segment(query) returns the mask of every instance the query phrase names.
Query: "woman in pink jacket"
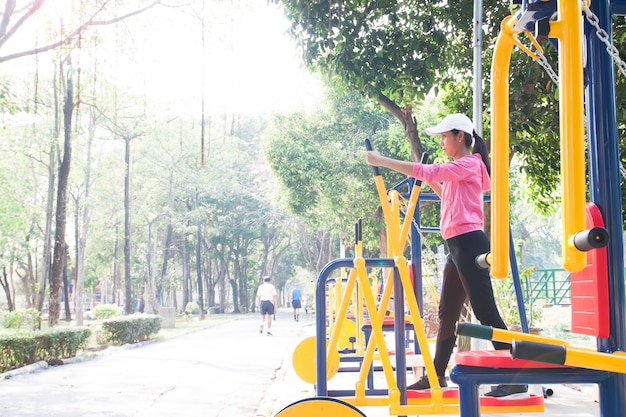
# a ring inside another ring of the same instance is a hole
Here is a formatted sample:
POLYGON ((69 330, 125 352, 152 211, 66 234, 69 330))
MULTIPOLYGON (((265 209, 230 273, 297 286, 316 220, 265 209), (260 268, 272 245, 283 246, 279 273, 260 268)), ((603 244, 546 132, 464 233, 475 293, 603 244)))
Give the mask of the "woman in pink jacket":
MULTIPOLYGON (((503 329, 507 328, 497 308, 488 270, 477 268, 474 258, 490 251, 489 241, 483 230, 483 192, 490 189, 489 167, 485 142, 475 132, 471 120, 463 114, 449 114, 436 126, 426 129, 426 133, 432 136, 440 135, 440 145, 452 161, 441 164, 423 164, 397 160, 380 155, 377 151, 368 151, 365 158, 369 165, 387 168, 428 183, 441 200, 441 210, 440 231, 447 244, 449 253, 444 270, 438 314, 440 322, 437 336, 434 363, 440 387, 447 387, 445 373, 456 342, 455 326, 460 316, 465 301, 468 296, 475 316, 482 324, 503 329)), ((502 385, 485 395, 496 397, 517 398, 528 395, 525 385, 502 385)), ((424 376, 406 389, 419 390, 430 389, 428 377, 424 376)), ((510 345, 493 341, 495 349, 509 349, 510 345)))

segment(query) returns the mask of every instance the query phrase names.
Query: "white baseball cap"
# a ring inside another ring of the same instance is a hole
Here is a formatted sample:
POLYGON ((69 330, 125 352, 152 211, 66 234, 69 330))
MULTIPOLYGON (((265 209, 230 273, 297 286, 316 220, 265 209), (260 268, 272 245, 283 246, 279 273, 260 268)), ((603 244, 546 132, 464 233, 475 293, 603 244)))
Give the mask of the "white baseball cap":
POLYGON ((425 129, 426 133, 431 136, 435 136, 444 132, 450 131, 455 129, 469 133, 472 136, 474 129, 472 121, 466 116, 463 114, 457 113, 455 114, 451 114, 446 116, 438 125, 425 129))

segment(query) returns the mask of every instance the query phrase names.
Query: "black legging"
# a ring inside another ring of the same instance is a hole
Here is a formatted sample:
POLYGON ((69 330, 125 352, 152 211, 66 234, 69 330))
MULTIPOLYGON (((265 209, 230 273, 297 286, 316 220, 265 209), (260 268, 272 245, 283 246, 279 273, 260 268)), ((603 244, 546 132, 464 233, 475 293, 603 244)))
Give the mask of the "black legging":
MULTIPOLYGON (((448 365, 456 340, 455 327, 463 308, 466 299, 468 295, 473 310, 476 317, 482 324, 506 330, 506 325, 500 315, 496 305, 488 269, 479 269, 475 264, 475 258, 479 255, 489 252, 490 246, 487 237, 483 231, 475 231, 451 238, 446 241, 449 251, 449 255, 444 269, 440 303, 438 309, 439 323, 434 360, 434 366, 438 376, 443 376, 448 365)), ((495 349, 510 349, 510 344, 497 342, 492 342, 495 349)))

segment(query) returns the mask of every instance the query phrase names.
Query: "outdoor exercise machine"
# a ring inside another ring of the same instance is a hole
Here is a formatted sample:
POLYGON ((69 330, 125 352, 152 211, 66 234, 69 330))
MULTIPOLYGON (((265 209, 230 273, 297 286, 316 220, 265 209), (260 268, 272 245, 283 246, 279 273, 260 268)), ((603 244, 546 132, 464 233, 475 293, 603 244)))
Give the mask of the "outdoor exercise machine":
MULTIPOLYGON (((538 365, 542 350, 531 344, 537 357, 531 362, 506 357, 508 367, 479 355, 476 361, 458 362, 451 372, 451 379, 459 385, 459 399, 446 397, 435 377, 430 381, 432 389, 427 399, 408 396, 406 389, 406 364, 402 349, 396 348, 395 378, 382 332, 385 310, 377 306, 367 280, 367 268, 388 268, 385 290, 379 305, 386 306, 394 289, 394 312, 395 346, 403 348, 407 319, 413 324, 427 374, 434 375, 416 298, 405 291, 411 287, 406 259, 402 255, 411 221, 400 224, 398 198, 391 189, 387 194, 379 174, 374 176, 390 236, 389 259, 364 259, 359 250, 354 259, 340 259, 332 262, 320 273, 316 293, 316 310, 318 315, 325 314, 326 279, 336 268, 350 269, 345 292, 351 292, 358 285, 371 322, 371 336, 364 351, 358 380, 353 390, 334 393, 328 389, 328 380, 339 362, 335 345, 338 335, 335 328, 326 339, 325 321, 317 320, 315 378, 317 397, 295 403, 282 410, 276 417, 327 414, 363 415, 357 406, 388 405, 390 415, 459 413, 463 417, 479 416, 478 385, 489 383, 527 383, 586 382, 598 384, 600 416, 607 417, 626 415, 626 377, 621 368, 610 370, 611 365, 621 366, 626 334, 624 322, 624 268, 622 230, 622 214, 615 90, 614 61, 624 74, 626 67, 611 43, 611 19, 613 15, 626 15, 626 0, 599 0, 591 3, 566 0, 524 1, 518 13, 505 19, 494 52, 492 67, 492 102, 492 252, 484 257, 495 278, 504 278, 509 270, 510 243, 508 185, 509 158, 508 84, 510 57, 515 46, 537 61, 543 56, 541 48, 531 32, 546 35, 559 44, 559 84, 563 218, 562 256, 564 268, 582 278, 589 274, 593 275, 592 284, 601 293, 600 285, 605 285, 608 320, 602 321, 609 329, 587 323, 582 325, 591 327, 597 340, 597 351, 560 344, 555 340, 535 340, 521 333, 495 331, 488 338, 501 337, 513 343, 517 356, 530 343, 565 347, 563 364, 538 365), (388 389, 382 394, 368 384, 367 378, 375 355, 382 365, 388 389), (585 180, 585 130, 587 134, 589 188, 585 180), (536 51, 523 45, 517 37, 526 33, 536 51), (409 313, 405 318, 403 301, 406 297, 409 313), (589 206, 586 201, 587 188, 593 205, 589 206), (605 266, 590 272, 587 266, 605 266), (589 365, 603 362, 601 370, 589 365), (501 365, 497 370, 492 369, 495 362, 501 365)), ((419 245, 411 241, 411 252, 415 281, 414 292, 421 294, 419 245)), ((339 327, 348 305, 342 301, 334 327, 339 327)), ((590 309, 600 315, 600 300, 590 309)), ((405 219, 411 219, 409 203, 405 219)), ((417 197, 412 190, 410 201, 417 197)))
MULTIPOLYGON (((352 406, 388 406, 390 415, 433 414, 455 414, 459 413, 458 391, 454 389, 442 389, 436 376, 430 382, 432 388, 429 392, 406 390, 406 368, 425 369, 429 377, 436 374, 424 328, 416 293, 421 295, 421 289, 416 288, 421 281, 421 274, 416 281, 411 269, 416 263, 414 259, 409 263, 403 255, 411 226, 415 227, 414 221, 421 185, 419 181, 409 179, 387 191, 378 167, 372 167, 374 178, 387 228, 388 258, 366 259, 362 257, 361 222, 356 225, 355 257, 351 259, 339 259, 331 262, 320 273, 316 289, 316 336, 304 339, 294 350, 293 365, 296 373, 305 381, 316 385, 317 399, 298 402, 279 412, 279 417, 326 412, 326 407, 339 408, 337 399, 352 406), (364 333, 364 344, 348 351, 339 347, 346 328, 355 330, 354 323, 346 316, 350 306, 354 307, 355 300, 364 300, 363 308, 359 305, 354 319, 364 333), (358 362, 359 366, 348 371, 359 373, 354 386, 347 389, 329 389, 328 382, 342 370, 341 362, 358 362), (381 295, 377 293, 377 286, 370 284, 368 270, 379 269, 384 275, 381 295), (416 341, 415 355, 406 355, 406 330, 413 330, 416 341), (386 387, 376 388, 373 373, 375 361, 380 363, 376 370, 383 372, 386 387), (384 336, 385 331, 393 331, 395 352, 392 357, 384 336), (340 283, 330 274, 344 270, 348 271, 347 278, 340 283), (404 201, 399 189, 407 184, 409 190, 408 199, 404 201), (367 318, 359 316, 362 311, 367 311, 367 318), (394 309, 387 308, 392 300, 394 309), (411 364, 407 364, 407 358, 413 359, 411 364), (336 285, 341 285, 341 290, 337 292, 336 285), (330 397, 333 401, 326 403, 330 397)), ((507 407, 498 406, 497 411, 538 411, 543 409, 543 396, 534 396, 528 404, 506 402, 507 407)), ((419 233, 411 231, 411 249, 422 246, 412 241, 419 233)), ((353 407, 346 407, 346 413, 354 413, 353 407)), ((372 149, 371 142, 367 139, 366 148, 372 149)), ((421 159, 426 162, 427 154, 421 159)))
MULTIPOLYGON (((563 215, 562 255, 564 268, 571 272, 573 291, 578 291, 572 301, 572 323, 574 332, 590 334, 596 337, 596 352, 569 346, 562 341, 546 339, 537 340, 528 335, 494 331, 489 338, 513 343, 513 358, 507 358, 503 364, 500 358, 489 358, 485 355, 456 355, 457 366, 451 370, 451 379, 458 384, 462 417, 480 416, 477 395, 479 384, 512 383, 584 382, 598 384, 600 416, 605 417, 626 415, 626 388, 623 364, 626 331, 624 324, 624 272, 621 193, 619 181, 620 168, 616 111, 614 62, 625 76, 626 66, 611 42, 611 16, 626 14, 626 2, 602 0, 586 1, 549 0, 545 1, 524 1, 518 13, 504 20, 495 48, 492 66, 492 219, 491 252, 481 260, 490 264, 492 276, 504 278, 508 270, 508 178, 509 130, 508 73, 512 50, 516 46, 538 61, 544 55, 531 32, 547 36, 558 44, 559 60, 559 102, 563 215), (522 32, 528 36, 536 49, 532 52, 517 39, 522 32), (589 188, 585 180, 585 130, 587 138, 589 188), (585 203, 588 189, 592 204, 585 203), (533 359, 532 363, 518 358, 533 359)), ((458 333, 486 338, 486 331, 460 325, 458 333)))

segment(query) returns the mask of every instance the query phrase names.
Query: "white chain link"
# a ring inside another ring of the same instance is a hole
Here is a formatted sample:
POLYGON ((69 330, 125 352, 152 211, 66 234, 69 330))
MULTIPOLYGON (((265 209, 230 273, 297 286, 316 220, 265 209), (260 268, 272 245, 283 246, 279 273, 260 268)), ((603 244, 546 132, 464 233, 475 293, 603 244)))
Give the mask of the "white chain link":
POLYGON ((613 59, 617 66, 621 74, 626 77, 626 63, 620 58, 618 49, 615 47, 610 39, 608 34, 605 30, 600 27, 598 18, 590 9, 586 1, 582 0, 583 10, 587 19, 592 26, 596 29, 596 34, 599 40, 605 44, 606 49, 609 54, 613 59))
MULTIPOLYGON (((600 27, 598 18, 590 9, 586 1, 582 0, 583 10, 587 19, 591 25, 595 28, 598 39, 604 43, 607 51, 617 66, 620 73, 626 77, 626 63, 620 58, 618 49, 613 44, 609 37, 608 33, 600 27)), ((626 169, 620 160, 620 166, 619 168, 621 176, 626 180, 626 169)))
POLYGON ((559 85, 559 78, 555 71, 553 69, 548 62, 545 56, 540 50, 533 51, 533 53, 537 55, 537 59, 534 59, 540 66, 544 68, 544 69, 555 84, 559 85))
MULTIPOLYGON (((590 24, 594 27, 598 38, 605 46, 607 51, 617 66, 620 73, 626 78, 626 63, 620 58, 618 49, 613 44, 607 32, 603 29, 600 26, 598 17, 592 12, 588 5, 586 0, 581 1, 585 16, 590 24)), ((536 50, 532 52, 538 56, 535 60, 540 66, 544 68, 547 73, 554 83, 558 84, 559 78, 548 62, 546 58, 540 50, 536 50)), ((626 177, 626 170, 622 174, 626 177)))

